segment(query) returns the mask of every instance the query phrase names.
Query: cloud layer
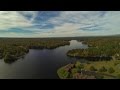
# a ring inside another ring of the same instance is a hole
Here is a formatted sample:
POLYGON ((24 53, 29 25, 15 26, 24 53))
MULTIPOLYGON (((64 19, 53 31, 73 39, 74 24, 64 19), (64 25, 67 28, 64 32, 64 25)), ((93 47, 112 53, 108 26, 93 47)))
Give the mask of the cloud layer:
POLYGON ((0 37, 64 37, 83 36, 88 36, 107 35, 120 34, 120 24, 119 26, 120 20, 120 12, 118 11, 0 11, 0 37))

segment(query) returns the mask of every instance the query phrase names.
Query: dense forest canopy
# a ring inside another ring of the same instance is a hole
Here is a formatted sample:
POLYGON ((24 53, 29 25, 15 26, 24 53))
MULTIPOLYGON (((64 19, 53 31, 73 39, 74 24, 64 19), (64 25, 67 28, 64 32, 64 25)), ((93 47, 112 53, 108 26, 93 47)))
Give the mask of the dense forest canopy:
POLYGON ((4 58, 4 61, 8 63, 10 63, 16 60, 21 57, 22 57, 27 53, 29 52, 29 49, 52 49, 56 48, 60 46, 68 45, 70 44, 69 40, 57 39, 44 39, 34 38, 36 39, 30 38, 1 38, 0 41, 0 57, 1 59, 4 58))
MULTIPOLYGON (((69 50, 67 53, 68 56, 79 57, 109 57, 113 58, 120 59, 120 38, 118 37, 98 37, 94 38, 88 38, 82 39, 83 44, 86 44, 90 47, 86 49, 77 49, 69 50)), ((79 41, 81 41, 80 39, 79 41)))
POLYGON ((27 53, 29 52, 29 49, 52 49, 56 48, 60 46, 68 45, 71 43, 68 41, 73 40, 82 41, 83 44, 86 44, 90 47, 87 49, 75 49, 68 51, 67 55, 69 56, 86 57, 101 57, 99 56, 111 57, 119 59, 120 57, 120 50, 119 52, 120 46, 120 38, 118 36, 114 37, 110 36, 112 37, 74 37, 52 38, 0 38, 0 56, 1 60, 3 57, 5 61, 10 61, 14 61, 21 57, 22 57, 27 53), (11 57, 11 60, 10 59, 11 57))

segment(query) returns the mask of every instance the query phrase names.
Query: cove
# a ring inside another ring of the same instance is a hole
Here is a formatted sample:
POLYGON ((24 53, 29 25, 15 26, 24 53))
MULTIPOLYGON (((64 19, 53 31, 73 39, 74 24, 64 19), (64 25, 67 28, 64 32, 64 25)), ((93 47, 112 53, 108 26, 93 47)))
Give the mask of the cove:
POLYGON ((83 42, 79 42, 75 40, 72 40, 71 39, 70 44, 71 45, 61 46, 55 49, 41 49, 43 50, 37 49, 30 49, 28 54, 25 55, 24 58, 22 58, 11 64, 7 64, 3 61, 5 60, 0 60, 0 78, 2 79, 6 78, 4 79, 59 79, 57 75, 57 69, 60 68, 60 67, 77 60, 78 59, 68 57, 66 54, 68 50, 75 49, 84 48, 88 48, 88 46, 84 44, 81 43, 83 42))

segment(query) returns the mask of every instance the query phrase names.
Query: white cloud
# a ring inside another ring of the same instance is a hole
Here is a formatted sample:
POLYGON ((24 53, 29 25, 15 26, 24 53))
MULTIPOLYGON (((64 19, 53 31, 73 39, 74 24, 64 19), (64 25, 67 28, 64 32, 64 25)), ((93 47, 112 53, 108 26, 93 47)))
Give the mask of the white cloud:
POLYGON ((62 24, 68 22, 66 23, 70 22, 73 23, 86 24, 90 24, 96 21, 99 21, 100 18, 98 17, 102 14, 101 13, 100 11, 65 11, 61 12, 61 13, 58 17, 52 18, 49 20, 50 22, 56 25, 59 24, 57 25, 62 24))
POLYGON ((6 30, 10 28, 22 28, 32 26, 32 23, 19 13, 15 11, 0 11, 0 30, 6 30))
MULTIPOLYGON (((88 29, 88 31, 85 31, 81 29, 80 30, 79 32, 75 30, 74 31, 77 35, 81 35, 81 33, 84 35, 106 35, 119 33, 120 35, 120 29, 119 25, 120 21, 120 11, 105 11, 107 12, 103 11, 65 11, 61 13, 60 16, 53 18, 52 18, 48 21, 55 25, 57 26, 55 27, 59 27, 60 24, 61 26, 65 24, 66 23, 72 23, 72 26, 76 26, 74 25, 79 24, 80 29, 81 28, 84 28, 91 26, 91 28, 97 27, 95 28, 97 29, 101 29, 97 31, 92 30, 94 31, 89 31, 89 28, 88 29)), ((66 32, 68 31, 69 34, 69 29, 66 28, 66 32)))
MULTIPOLYGON (((55 36, 53 37, 71 36, 81 36, 98 35, 105 35, 116 34, 120 34, 120 24, 119 26, 120 20, 120 11, 105 11, 107 12, 101 11, 64 11, 60 12, 60 15, 53 17, 52 17, 47 21, 46 22, 48 23, 44 23, 44 21, 39 21, 42 23, 34 23, 36 17, 39 15, 37 11, 4 11, 0 11, 0 30, 7 30, 11 28, 22 28, 26 30, 34 31, 35 33, 28 35, 29 34, 13 33, 9 33, 9 35, 7 34, 5 35, 12 36, 18 36, 18 35, 22 36, 43 37, 50 37, 55 36), (41 26, 47 26, 47 24, 51 24, 55 26, 53 28, 41 29, 38 27, 33 27, 36 25, 43 27, 41 26), (33 16, 29 19, 28 19, 24 16, 28 16, 29 15, 33 16), (97 29, 99 29, 97 30, 91 30, 92 28, 97 29), (83 28, 87 28, 89 30, 84 30, 83 28), (100 29, 102 29, 102 30, 98 30, 100 29), (91 28, 88 28, 89 27, 91 28)), ((48 12, 51 13, 53 12, 48 12)), ((1 33, 0 35, 1 37, 1 33)))

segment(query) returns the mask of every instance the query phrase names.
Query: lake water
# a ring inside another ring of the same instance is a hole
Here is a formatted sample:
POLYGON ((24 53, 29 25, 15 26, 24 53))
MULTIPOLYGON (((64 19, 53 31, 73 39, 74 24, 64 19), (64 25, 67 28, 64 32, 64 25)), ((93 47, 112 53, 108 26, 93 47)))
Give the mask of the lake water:
POLYGON ((77 60, 74 58, 67 57, 67 55, 66 54, 68 50, 80 48, 86 48, 89 46, 82 44, 82 43, 75 40, 71 40, 70 43, 70 45, 62 46, 55 49, 50 50, 46 49, 40 50, 30 49, 29 53, 22 59, 20 59, 15 62, 11 64, 7 64, 3 61, 5 60, 0 60, 0 79, 58 79, 57 73, 57 69, 71 62, 73 62, 77 60))

